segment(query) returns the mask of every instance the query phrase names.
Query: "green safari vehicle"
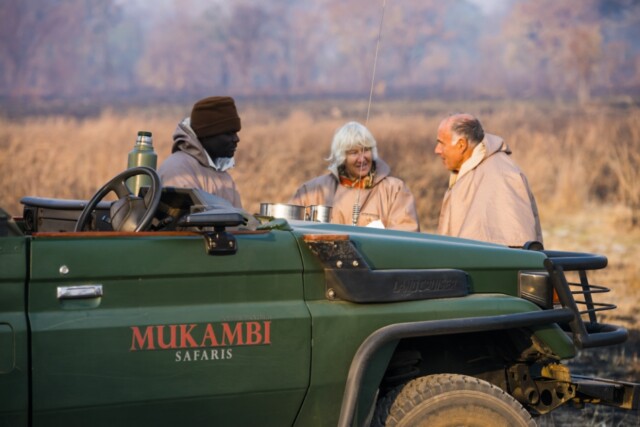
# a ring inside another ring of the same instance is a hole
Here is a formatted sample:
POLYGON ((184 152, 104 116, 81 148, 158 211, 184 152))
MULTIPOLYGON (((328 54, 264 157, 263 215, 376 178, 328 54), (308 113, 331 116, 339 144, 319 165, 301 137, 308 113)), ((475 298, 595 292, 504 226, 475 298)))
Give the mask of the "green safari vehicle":
POLYGON ((623 328, 598 321, 599 310, 616 308, 594 298, 605 288, 589 283, 588 272, 606 267, 607 259, 599 255, 550 251, 531 241, 519 249, 450 237, 248 215, 217 197, 199 190, 163 187, 153 169, 141 167, 126 170, 107 183, 89 201, 23 197, 23 217, 15 218, 0 210, 0 426, 154 426, 175 425, 256 426, 392 426, 483 425, 534 426, 536 417, 569 403, 603 404, 637 411, 639 384, 572 375, 566 363, 579 349, 623 343, 629 333, 623 328), (133 195, 125 181, 146 174, 152 184, 133 195), (116 193, 116 201, 105 200, 110 193, 116 193))

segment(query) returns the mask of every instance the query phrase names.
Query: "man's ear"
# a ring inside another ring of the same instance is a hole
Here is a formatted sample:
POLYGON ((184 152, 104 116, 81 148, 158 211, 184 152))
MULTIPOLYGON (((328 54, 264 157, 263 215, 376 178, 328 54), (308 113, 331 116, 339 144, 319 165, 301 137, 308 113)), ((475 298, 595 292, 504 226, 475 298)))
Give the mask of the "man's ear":
POLYGON ((460 152, 465 152, 469 146, 469 145, 468 141, 466 137, 460 136, 456 142, 455 146, 456 145, 457 145, 460 152))

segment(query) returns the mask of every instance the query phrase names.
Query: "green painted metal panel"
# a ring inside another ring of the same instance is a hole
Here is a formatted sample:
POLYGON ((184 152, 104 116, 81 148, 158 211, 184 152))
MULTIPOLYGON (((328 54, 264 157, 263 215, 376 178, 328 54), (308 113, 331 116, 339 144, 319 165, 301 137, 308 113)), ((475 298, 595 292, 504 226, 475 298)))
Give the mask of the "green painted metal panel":
POLYGON ((28 359, 28 337, 25 311, 26 251, 27 243, 24 237, 2 237, 0 241, 0 425, 21 426, 26 426, 28 418, 28 376, 29 372, 28 359))
MULTIPOLYGON (((540 310, 536 306, 522 299, 496 294, 476 294, 461 298, 406 302, 387 304, 355 304, 347 302, 313 301, 309 303, 313 321, 314 340, 310 391, 297 422, 301 426, 307 425, 328 426, 336 425, 339 414, 329 408, 340 408, 346 379, 351 361, 360 344, 372 333, 383 326, 397 323, 485 316, 526 312, 540 310)), ((554 349, 565 352, 562 356, 569 356, 569 352, 573 352, 573 348, 565 333, 555 325, 537 328, 535 333, 554 349)), ((394 347, 386 347, 386 354, 380 357, 389 357, 394 347)))
MULTIPOLYGON (((413 233, 391 230, 376 230, 364 228, 335 225, 329 226, 300 223, 295 232, 301 240, 303 234, 346 234, 356 246, 372 269, 380 270, 389 269, 418 269, 449 268, 463 270, 470 274, 471 292, 502 293, 517 296, 518 292, 517 284, 518 272, 522 270, 544 270, 545 255, 539 252, 510 248, 500 245, 422 233, 413 233)), ((311 265, 319 267, 319 263, 312 261, 311 265)))
POLYGON ((303 300, 300 250, 289 232, 275 231, 267 233, 237 235, 238 251, 235 255, 213 256, 207 254, 201 236, 164 236, 35 238, 32 244, 33 277, 29 293, 29 312, 32 328, 34 425, 60 425, 70 422, 77 425, 112 425, 122 421, 136 426, 181 423, 224 425, 248 425, 249 420, 263 419, 262 425, 292 425, 308 386, 311 349, 311 328, 309 312, 303 300), (86 285, 102 286, 103 296, 81 300, 61 300, 57 298, 58 289, 86 285))
MULTIPOLYGON (((337 424, 338 414, 329 409, 340 407, 349 366, 358 347, 366 337, 379 328, 394 323, 450 319, 465 317, 488 316, 541 310, 536 305, 517 297, 517 272, 523 269, 543 269, 544 254, 508 248, 502 246, 477 242, 466 242, 441 236, 423 235, 386 230, 372 230, 342 226, 327 227, 304 223, 297 226, 294 232, 298 237, 305 269, 305 294, 312 314, 314 340, 310 391, 297 422, 299 426, 310 425, 330 426, 337 424), (373 269, 403 269, 453 268, 465 270, 470 275, 471 295, 461 298, 451 298, 384 304, 356 304, 326 300, 324 269, 316 257, 308 249, 303 240, 304 234, 347 234, 373 269)), ((575 350, 568 336, 555 325, 533 329, 536 335, 561 358, 573 357, 575 350)), ((388 360, 394 348, 388 345, 378 359, 388 360)), ((372 371, 367 378, 380 377, 383 372, 372 371)), ((360 408, 361 413, 368 408, 360 408)))

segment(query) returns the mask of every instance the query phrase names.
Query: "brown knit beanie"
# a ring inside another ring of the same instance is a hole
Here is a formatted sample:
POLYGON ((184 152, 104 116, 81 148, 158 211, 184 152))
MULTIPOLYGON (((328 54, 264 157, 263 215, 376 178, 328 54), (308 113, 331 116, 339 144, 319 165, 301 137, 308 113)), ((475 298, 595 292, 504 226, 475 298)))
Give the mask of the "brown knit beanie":
POLYGON ((234 101, 231 97, 216 96, 203 99, 195 103, 192 109, 190 119, 191 127, 199 138, 240 131, 241 127, 240 117, 238 116, 234 101))

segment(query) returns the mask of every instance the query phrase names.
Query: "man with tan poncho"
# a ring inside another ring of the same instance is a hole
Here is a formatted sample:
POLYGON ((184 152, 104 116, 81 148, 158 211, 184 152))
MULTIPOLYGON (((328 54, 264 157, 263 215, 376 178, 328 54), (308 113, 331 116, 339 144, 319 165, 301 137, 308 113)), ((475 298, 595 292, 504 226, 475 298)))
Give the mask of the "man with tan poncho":
POLYGON ((449 186, 444 198, 439 219, 438 233, 446 235, 496 243, 519 248, 529 241, 537 241, 542 243, 542 235, 537 206, 525 175, 510 157, 511 151, 503 139, 495 135, 485 133, 479 120, 470 114, 455 114, 446 118, 440 123, 435 151, 442 159, 445 166, 451 172, 449 186))
POLYGON ((305 206, 322 205, 332 206, 331 223, 365 226, 411 231, 420 231, 414 197, 403 181, 398 178, 390 176, 390 167, 378 157, 375 139, 366 127, 356 122, 348 122, 334 134, 329 160, 329 173, 302 184, 288 203, 305 206))

